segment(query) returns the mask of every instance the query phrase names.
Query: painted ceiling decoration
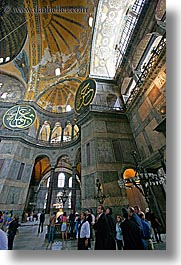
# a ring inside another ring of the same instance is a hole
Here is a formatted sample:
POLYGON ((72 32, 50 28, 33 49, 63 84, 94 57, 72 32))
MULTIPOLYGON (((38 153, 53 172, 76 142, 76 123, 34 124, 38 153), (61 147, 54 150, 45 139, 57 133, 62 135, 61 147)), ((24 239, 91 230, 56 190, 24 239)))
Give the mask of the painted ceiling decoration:
POLYGON ((18 54, 14 60, 14 64, 21 73, 22 77, 25 81, 27 83, 28 83, 29 75, 29 65, 27 55, 25 50, 24 50, 18 54))
POLYGON ((54 10, 51 12, 27 13, 28 21, 33 22, 28 24, 28 30, 30 37, 30 41, 34 45, 30 45, 30 53, 32 57, 30 64, 31 65, 30 78, 28 85, 28 90, 26 94, 26 99, 36 101, 38 105, 49 111, 56 112, 65 112, 67 105, 71 106, 71 109, 74 108, 74 100, 77 89, 79 85, 89 74, 90 51, 92 36, 92 29, 88 23, 90 14, 94 14, 94 1, 88 1, 84 0, 80 1, 63 1, 39 1, 25 0, 25 7, 30 7, 34 9, 38 6, 40 10, 54 10))
POLYGON ((11 61, 18 55, 22 48, 25 42, 27 35, 27 26, 25 13, 20 14, 16 12, 16 8, 22 8, 24 5, 23 0, 14 1, 8 0, 3 0, 5 1, 1 1, 0 6, 0 65, 9 63, 11 61))
POLYGON ((122 37, 128 18, 136 16, 132 7, 141 7, 144 0, 108 0, 89 0, 42 0, 18 0, 17 2, 5 0, 0 11, 0 19, 1 41, 0 45, 3 63, 5 58, 9 60, 14 58, 13 65, 20 71, 22 78, 27 85, 25 96, 25 100, 36 102, 41 108, 54 113, 62 113, 75 109, 75 97, 80 84, 89 77, 92 78, 96 77, 106 79, 114 79, 118 58, 121 52, 116 49, 122 37), (28 49, 22 49, 27 33, 28 32, 27 42, 25 42, 30 44, 28 49), (92 28, 90 25, 90 16, 93 21, 92 28))
POLYGON ((62 79, 51 86, 48 86, 44 88, 44 90, 36 100, 36 102, 41 108, 46 109, 46 110, 51 112, 58 113, 67 112, 68 105, 69 107, 70 105, 69 111, 74 108, 74 100, 76 91, 81 81, 77 78, 64 78, 66 79, 62 79), (56 104, 53 103, 56 102, 56 104))
POLYGON ((131 8, 135 1, 131 0, 118 1, 114 0, 106 1, 108 0, 101 0, 98 7, 95 26, 93 40, 91 55, 90 75, 94 77, 96 76, 99 77, 113 79, 116 71, 117 52, 115 48, 117 44, 118 44, 126 22, 127 11, 131 8))

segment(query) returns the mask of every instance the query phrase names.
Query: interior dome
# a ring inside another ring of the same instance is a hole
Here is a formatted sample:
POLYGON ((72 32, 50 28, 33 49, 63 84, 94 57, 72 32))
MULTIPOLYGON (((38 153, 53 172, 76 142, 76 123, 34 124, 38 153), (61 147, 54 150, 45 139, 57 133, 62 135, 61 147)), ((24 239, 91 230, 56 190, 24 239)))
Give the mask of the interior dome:
POLYGON ((0 65, 8 63, 11 61, 18 55, 22 48, 25 42, 27 34, 27 26, 25 13, 21 12, 23 7, 23 0, 19 0, 15 2, 16 1, 4 0, 6 1, 2 1, 0 8, 0 59, 0 65))

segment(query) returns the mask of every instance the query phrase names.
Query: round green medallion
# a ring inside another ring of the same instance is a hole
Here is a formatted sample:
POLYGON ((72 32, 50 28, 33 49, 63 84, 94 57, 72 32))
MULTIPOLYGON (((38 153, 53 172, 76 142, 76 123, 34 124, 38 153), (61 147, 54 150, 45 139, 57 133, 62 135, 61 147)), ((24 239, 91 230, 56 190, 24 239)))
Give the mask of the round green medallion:
POLYGON ((92 101, 94 97, 96 90, 96 84, 95 80, 91 79, 87 79, 83 81, 78 88, 75 98, 75 110, 77 113, 81 113, 85 111, 88 107, 92 101))
POLYGON ((26 129, 31 126, 34 122, 36 118, 36 113, 34 109, 31 106, 27 105, 16 105, 11 108, 4 114, 3 119, 3 123, 6 128, 14 130, 26 129))

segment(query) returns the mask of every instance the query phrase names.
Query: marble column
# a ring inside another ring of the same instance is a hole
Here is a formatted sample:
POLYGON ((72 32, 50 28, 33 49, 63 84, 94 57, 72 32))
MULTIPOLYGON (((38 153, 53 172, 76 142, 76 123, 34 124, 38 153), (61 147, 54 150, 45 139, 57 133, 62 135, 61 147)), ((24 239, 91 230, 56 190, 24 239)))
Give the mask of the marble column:
POLYGON ((46 207, 46 214, 50 214, 51 205, 52 193, 53 188, 54 176, 55 168, 51 168, 50 180, 49 184, 48 193, 46 207))

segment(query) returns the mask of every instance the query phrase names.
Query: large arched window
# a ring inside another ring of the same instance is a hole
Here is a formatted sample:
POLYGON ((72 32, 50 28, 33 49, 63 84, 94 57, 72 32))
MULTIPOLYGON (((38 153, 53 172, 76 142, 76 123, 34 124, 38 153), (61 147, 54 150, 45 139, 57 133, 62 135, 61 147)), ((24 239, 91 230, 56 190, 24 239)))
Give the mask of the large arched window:
POLYGON ((49 187, 50 181, 50 176, 47 180, 47 189, 49 187))
POLYGON ((65 185, 65 174, 63 173, 59 173, 58 178, 58 186, 59 188, 63 188, 65 185))
POLYGON ((47 201, 48 195, 48 191, 45 195, 44 204, 44 209, 46 209, 47 201))
POLYGON ((50 123, 48 121, 44 121, 43 125, 40 131, 39 138, 40 140, 47 141, 49 140, 50 130, 50 123))
POLYGON ((74 137, 77 137, 79 132, 79 128, 75 123, 74 128, 74 137))
POLYGON ((69 180, 69 188, 72 188, 72 177, 70 177, 69 180))
POLYGON ((71 121, 67 121, 67 124, 64 130, 63 142, 64 141, 70 141, 71 139, 72 130, 72 126, 70 122, 71 121))
POLYGON ((51 142, 60 142, 61 140, 62 129, 61 124, 60 122, 56 122, 56 123, 52 131, 51 142))

